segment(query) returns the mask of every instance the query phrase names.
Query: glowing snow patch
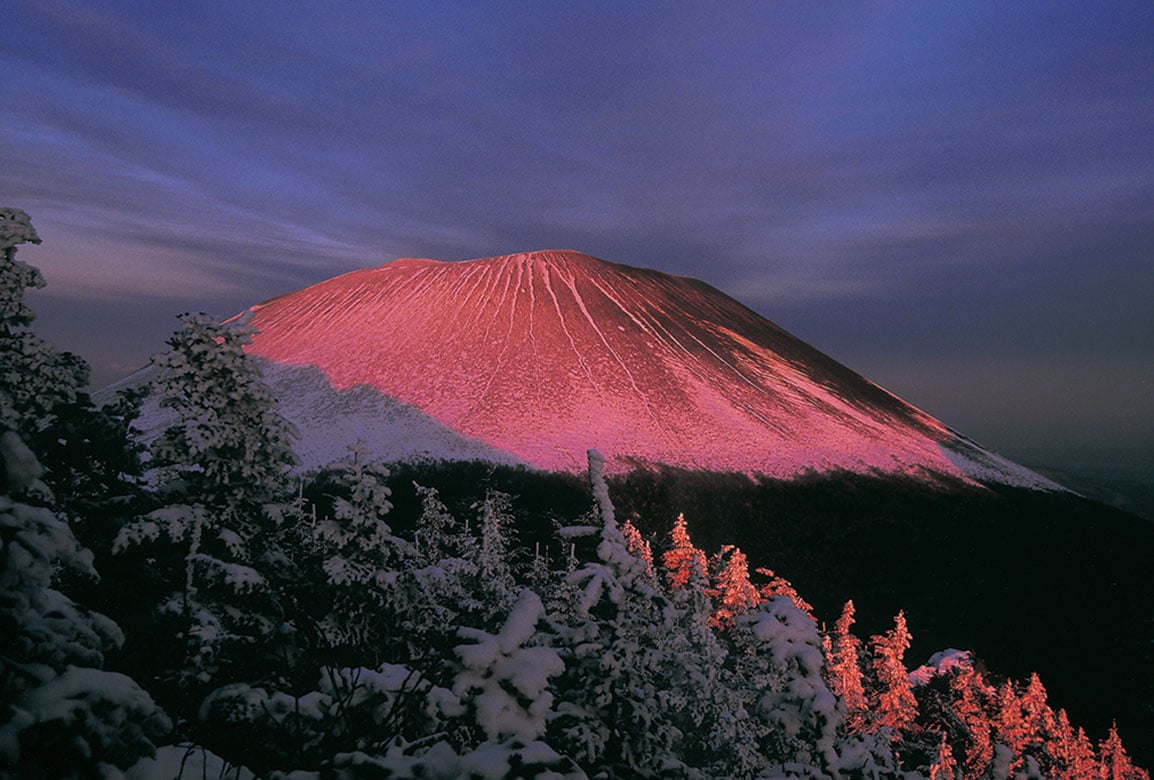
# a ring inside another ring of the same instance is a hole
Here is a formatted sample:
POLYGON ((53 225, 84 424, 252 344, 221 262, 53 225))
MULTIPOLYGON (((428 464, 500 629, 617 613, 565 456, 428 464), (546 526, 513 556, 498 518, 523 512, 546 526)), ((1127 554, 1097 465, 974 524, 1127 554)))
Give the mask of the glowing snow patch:
POLYGON ((947 674, 953 669, 973 669, 973 657, 970 651, 949 648, 934 654, 925 664, 910 672, 909 676, 911 685, 916 687, 926 685, 935 677, 943 674, 947 674))

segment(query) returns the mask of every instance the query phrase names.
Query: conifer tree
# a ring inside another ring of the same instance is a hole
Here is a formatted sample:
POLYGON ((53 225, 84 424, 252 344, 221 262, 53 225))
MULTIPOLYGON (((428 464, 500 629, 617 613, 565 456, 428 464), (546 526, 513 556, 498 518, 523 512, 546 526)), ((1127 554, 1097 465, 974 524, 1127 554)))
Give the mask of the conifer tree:
POLYGON ((25 290, 45 287, 45 279, 38 269, 16 259, 17 249, 23 243, 39 244, 41 241, 27 214, 18 208, 0 208, 0 416, 0 431, 11 430, 33 446, 40 443, 41 434, 56 423, 63 408, 76 403, 80 389, 87 381, 88 366, 74 354, 59 352, 38 336, 30 327, 36 316, 25 301, 25 290))
POLYGON ((707 595, 704 580, 699 579, 672 593, 673 625, 667 639, 670 657, 668 682, 672 698, 679 698, 682 715, 678 726, 685 736, 684 751, 689 765, 703 768, 707 775, 740 777, 755 774, 764 759, 757 745, 761 724, 751 717, 745 706, 742 691, 745 681, 734 674, 729 651, 729 643, 721 641, 711 624, 713 607, 707 595))
POLYGON ((421 500, 422 511, 414 531, 414 543, 415 563, 419 566, 427 566, 446 559, 462 555, 464 551, 458 546, 465 539, 457 530, 458 521, 440 499, 436 489, 413 483, 413 486, 421 500))
POLYGON ((774 764, 804 766, 811 771, 797 776, 821 776, 811 770, 834 771, 841 762, 836 750, 841 718, 836 699, 822 678, 824 660, 817 625, 787 598, 778 596, 759 604, 755 610, 737 617, 732 631, 736 647, 737 677, 746 681, 747 707, 761 722, 762 728, 755 734, 764 755, 774 764))
POLYGON ((993 726, 995 738, 1012 752, 1013 758, 1010 764, 1011 772, 1030 774, 1039 771, 1039 759, 1045 760, 1042 744, 1049 729, 1052 716, 1045 702, 1046 691, 1035 673, 1019 695, 1019 687, 1008 679, 997 691, 997 710, 994 715, 993 726))
POLYGON ((1118 733, 1116 721, 1111 726, 1107 736, 1101 743, 1098 750, 1100 764, 1099 773, 1101 780, 1149 780, 1149 774, 1143 770, 1134 766, 1126 750, 1118 733))
POLYGON ((994 758, 993 725, 990 714, 994 692, 985 682, 979 671, 967 666, 951 672, 950 687, 953 697, 953 710, 962 728, 966 746, 962 761, 965 777, 980 777, 986 772, 994 758))
POLYGON ((491 600, 486 600, 478 590, 480 545, 465 523, 458 520, 443 503, 435 489, 415 484, 422 503, 422 511, 414 531, 413 554, 402 574, 403 601, 406 605, 393 644, 400 642, 404 648, 401 657, 429 670, 447 665, 453 657, 456 626, 484 623, 480 616, 493 608, 491 600))
POLYGON ((642 537, 641 532, 628 520, 620 527, 629 552, 644 562, 651 576, 655 576, 652 551, 650 543, 642 537))
POLYGON ((439 756, 419 773, 389 772, 381 776, 526 777, 578 779, 585 777, 572 760, 561 755, 543 740, 549 719, 554 713, 550 681, 565 669, 559 654, 542 642, 539 632, 547 629, 545 609, 538 595, 525 588, 517 596, 510 612, 497 633, 462 627, 458 633, 467 642, 455 648, 461 667, 453 679, 453 688, 472 722, 468 729, 479 736, 470 740, 457 766, 450 769, 439 756))
POLYGON ((1082 727, 1078 727, 1075 734, 1069 762, 1071 777, 1081 778, 1083 777, 1097 779, 1098 765, 1098 756, 1090 739, 1082 727))
MULTIPOLYGON (((293 503, 285 503, 288 470, 296 461, 289 442, 296 432, 279 412, 252 359, 243 352, 254 330, 244 324, 220 325, 204 315, 182 315, 183 326, 168 340, 170 350, 152 359, 159 375, 155 383, 160 406, 172 410, 175 421, 151 446, 152 461, 166 505, 123 527, 113 549, 120 551, 164 537, 183 548, 184 578, 159 610, 184 624, 185 661, 180 676, 185 682, 210 683, 222 663, 241 660, 223 653, 227 645, 258 646, 280 634, 285 614, 265 573, 274 562, 285 562, 276 544, 281 524, 293 517, 293 503)), ((254 662, 258 653, 248 652, 247 662, 254 662)))
POLYGON ((1044 745, 1043 766, 1050 776, 1066 778, 1073 780, 1097 780, 1099 765, 1091 743, 1082 729, 1075 730, 1070 723, 1068 716, 1064 709, 1059 709, 1053 718, 1049 733, 1044 745))
POLYGON ((816 619, 813 608, 798 592, 789 580, 777 574, 771 568, 762 567, 755 570, 768 581, 758 587, 759 594, 763 600, 775 596, 784 596, 790 599, 796 606, 810 617, 816 619))
POLYGON ((89 365, 77 355, 57 350, 33 332, 34 314, 25 300, 25 290, 44 287, 45 279, 36 268, 16 259, 17 249, 23 243, 40 244, 40 239, 24 210, 0 207, 0 431, 13 430, 36 453, 45 473, 42 480, 53 489, 57 510, 90 523, 118 522, 121 506, 132 503, 125 496, 135 494, 131 478, 138 473, 137 450, 129 441, 128 428, 135 415, 134 393, 129 392, 103 412, 94 409, 90 398, 83 390, 89 379, 89 365))
POLYGON ((477 573, 477 589, 485 602, 483 621, 489 623, 508 613, 517 598, 518 590, 514 576, 512 562, 514 548, 512 535, 516 529, 511 510, 511 497, 499 491, 487 490, 484 498, 476 508, 480 510, 480 543, 478 548, 477 573))
MULTIPOLYGON (((76 441, 87 434, 88 398, 78 390, 87 381, 87 366, 76 356, 55 351, 30 328, 34 315, 23 299, 26 289, 45 285, 38 270, 15 259, 19 244, 41 242, 26 213, 18 209, 0 207, 0 777, 111 777, 154 750, 154 742, 171 727, 168 718, 131 677, 101 669, 105 652, 120 646, 125 637, 111 619, 86 609, 60 590, 63 574, 89 585, 97 579, 92 553, 78 542, 69 523, 70 508, 80 504, 60 454, 71 450, 78 464, 91 453, 76 441), (51 477, 27 443, 50 447, 55 473, 51 477), (65 488, 62 502, 46 482, 65 488)), ((87 500, 94 505, 105 499, 95 494, 87 500)))
POLYGON ((1024 693, 1020 701, 1023 711, 1023 715, 1033 734, 1038 734, 1048 729, 1052 716, 1052 712, 1047 703, 1047 693, 1037 673, 1031 673, 1024 693))
POLYGON ((565 577, 576 598, 566 625, 557 625, 558 649, 566 668, 558 690, 557 715, 551 722, 549 743, 562 748, 591 774, 604 770, 611 776, 650 776, 663 767, 669 769, 684 765, 679 747, 684 735, 677 725, 683 693, 672 689, 674 655, 668 645, 677 614, 646 573, 646 563, 630 553, 617 523, 602 470, 603 461, 599 454, 590 450, 590 483, 602 524, 594 560, 579 566, 565 577))
POLYGON ((997 690, 996 702, 997 708, 993 723, 995 736, 998 741, 1006 745, 1019 758, 1027 739, 1027 726, 1023 720, 1019 700, 1012 681, 1007 679, 997 690))
POLYGON ((455 625, 496 630, 516 601, 519 592, 512 560, 520 553, 515 548, 514 523, 510 496, 499 491, 487 490, 483 499, 474 503, 471 508, 478 515, 472 531, 468 522, 459 522, 441 502, 435 490, 419 487, 424 509, 416 530, 415 554, 404 578, 408 602, 407 618, 410 650, 422 657, 435 647, 435 654, 447 660, 445 642, 455 625))
POLYGON ((679 514, 671 532, 669 549, 662 555, 662 562, 671 589, 676 590, 686 587, 694 579, 704 580, 708 577, 707 560, 704 552, 694 546, 689 534, 684 514, 679 514))
POLYGON ((68 568, 95 579, 91 553, 79 545, 64 518, 51 509, 51 493, 40 480, 42 469, 34 456, 13 431, 0 433, 0 651, 0 777, 111 777, 155 750, 154 742, 171 727, 167 718, 135 681, 125 675, 101 670, 105 652, 120 645, 124 639, 117 624, 102 615, 90 612, 53 587, 58 568, 68 568))
POLYGON ((171 409, 177 419, 151 447, 154 464, 169 481, 170 486, 208 505, 241 509, 267 501, 285 488, 288 469, 297 462, 290 445, 297 432, 278 412, 275 400, 260 378, 259 367, 244 351, 256 329, 244 324, 219 324, 204 314, 180 316, 182 325, 167 342, 171 349, 152 358, 159 373, 155 388, 161 407, 171 409))
MULTIPOLYGON (((765 761, 757 745, 756 735, 761 727, 749 714, 742 701, 741 681, 733 677, 727 644, 720 641, 712 625, 713 615, 705 554, 691 543, 683 514, 679 515, 671 533, 671 545, 661 559, 674 609, 665 611, 673 626, 666 637, 671 660, 668 666, 670 690, 680 709, 677 726, 684 736, 684 755, 690 764, 716 776, 744 776, 752 773, 765 761)), ((646 545, 635 552, 649 565, 648 549, 646 545)))
POLYGON ((538 595, 527 589, 521 591, 501 630, 496 634, 470 628, 460 628, 458 634, 469 642, 457 646, 456 651, 463 667, 455 677, 453 690, 471 710, 477 727, 489 741, 496 741, 516 737, 528 742, 538 740, 545 735, 547 717, 551 714, 554 698, 549 689, 549 680, 564 671, 564 664, 555 651, 535 640, 538 624, 544 622, 545 610, 538 595))
POLYGON ((826 676, 835 695, 841 699, 847 709, 845 722, 848 733, 857 733, 863 729, 866 723, 868 707, 859 657, 861 642, 850 630, 854 622, 855 607, 852 600, 848 600, 835 626, 831 640, 826 676))
POLYGON ((930 764, 929 775, 929 780, 958 780, 959 768, 953 754, 952 748, 944 731, 940 733, 934 761, 930 764))
POLYGON ((515 549, 514 522, 509 495, 491 489, 470 508, 478 515, 471 530, 468 520, 460 522, 443 503, 435 489, 415 485, 423 506, 399 580, 404 609, 393 643, 402 642, 407 649, 403 655, 405 662, 418 662, 431 673, 434 668, 447 669, 453 664, 456 627, 463 626, 490 631, 497 631, 517 600, 519 592, 513 562, 519 552, 515 549))
POLYGON ((895 740, 899 738, 901 732, 910 727, 917 718, 917 704, 903 659, 911 640, 904 614, 902 610, 895 618, 894 627, 884 634, 872 637, 872 661, 875 683, 871 704, 874 722, 877 727, 891 729, 895 740))
POLYGON ((714 574, 713 585, 709 593, 714 601, 713 626, 720 628, 727 628, 733 625, 735 618, 750 611, 762 601, 762 596, 750 580, 747 556, 736 546, 724 546, 713 559, 711 568, 714 574))
MULTIPOLYGON (((329 646, 354 645, 373 655, 375 650, 383 650, 390 641, 398 614, 407 606, 399 582, 399 573, 412 553, 410 543, 394 535, 385 519, 392 508, 389 498, 392 493, 385 483, 389 473, 385 467, 368 459, 359 444, 352 446, 352 459, 331 465, 326 471, 333 484, 331 515, 320 519, 311 527, 325 580, 332 589, 332 607, 318 622, 329 646)), ((379 663, 384 658, 372 657, 372 662, 379 663)))

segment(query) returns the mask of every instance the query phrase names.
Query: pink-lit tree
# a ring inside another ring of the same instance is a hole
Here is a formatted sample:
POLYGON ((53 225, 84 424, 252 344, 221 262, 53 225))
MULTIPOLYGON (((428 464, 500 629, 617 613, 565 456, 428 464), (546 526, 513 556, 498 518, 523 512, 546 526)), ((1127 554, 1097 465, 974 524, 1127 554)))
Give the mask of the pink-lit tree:
POLYGON ((789 580, 777 574, 771 568, 761 567, 756 569, 757 573, 765 577, 768 581, 758 587, 762 599, 767 599, 774 596, 784 596, 790 599, 796 606, 810 617, 816 619, 813 608, 798 592, 789 580))
POLYGON ((950 679, 950 688, 954 699, 953 708, 954 714, 960 724, 966 743, 966 747, 962 761, 965 778, 974 778, 982 776, 993 761, 993 727, 989 713, 994 692, 985 682, 980 672, 970 667, 963 667, 953 673, 950 679))
POLYGON ((894 628, 884 634, 871 637, 873 655, 872 662, 876 687, 871 698, 872 719, 877 727, 891 729, 895 739, 913 724, 917 716, 917 702, 913 694, 908 671, 903 662, 904 654, 909 648, 911 637, 903 610, 896 615, 894 628))
POLYGON ((685 588, 694 579, 705 579, 707 575, 707 560, 704 552, 694 546, 690 537, 684 515, 680 513, 671 532, 669 549, 663 554, 662 561, 670 587, 674 590, 685 588))
POLYGON ((626 546, 630 553, 645 563, 651 576, 655 576, 653 555, 650 543, 642 537, 641 533, 631 521, 627 520, 621 527, 621 532, 624 537, 626 546))
POLYGON ((1020 755, 1028 739, 1028 728, 1022 716, 1019 700, 1012 681, 1007 679, 997 690, 996 703, 997 708, 993 721, 994 733, 997 741, 1009 747, 1016 755, 1020 755))
POLYGON ((710 593, 714 601, 713 626, 720 628, 727 628, 733 625, 735 618, 752 610, 764 599, 750 580, 747 556, 736 546, 724 546, 711 562, 714 573, 713 583, 710 593))
POLYGON ((855 611, 853 600, 848 600, 845 605, 831 635, 826 671, 831 690, 842 700, 846 709, 845 728, 851 733, 857 733, 865 727, 868 711, 868 705, 859 658, 861 641, 851 633, 855 611))
POLYGON ((941 731, 939 737, 939 742, 936 748, 936 756, 929 768, 930 780, 957 780, 960 770, 945 732, 941 731))
POLYGON ((1134 766, 1120 738, 1116 722, 1111 725, 1109 733, 1099 746, 1100 765, 1099 770, 1099 777, 1103 780, 1149 780, 1149 774, 1145 771, 1134 766))
POLYGON ((1053 718, 1050 732, 1044 746, 1043 760, 1051 775, 1057 777, 1071 778, 1075 780, 1098 780, 1099 763, 1092 744, 1082 728, 1073 728, 1064 709, 1060 709, 1053 718))

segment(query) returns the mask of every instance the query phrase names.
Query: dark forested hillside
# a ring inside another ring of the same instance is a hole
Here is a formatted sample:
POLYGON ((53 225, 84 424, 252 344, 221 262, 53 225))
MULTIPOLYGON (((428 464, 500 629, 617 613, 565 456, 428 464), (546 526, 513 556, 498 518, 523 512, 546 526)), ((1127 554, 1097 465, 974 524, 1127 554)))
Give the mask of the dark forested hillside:
MULTIPOLYGON (((906 609, 914 636, 915 658, 949 646, 971 648, 1005 674, 1022 675, 1038 671, 1054 697, 1096 732, 1103 733, 1114 716, 1134 735, 1154 734, 1154 674, 1154 581, 1147 568, 1154 557, 1154 523, 1073 495, 1001 488, 945 487, 938 491, 909 481, 844 474, 793 481, 749 480, 743 477, 666 471, 634 475, 614 483, 621 514, 637 513, 639 527, 656 531, 672 516, 684 511, 697 538, 707 547, 725 543, 739 544, 758 565, 768 565, 795 582, 828 621, 845 598, 854 598, 864 630, 878 630, 897 609, 906 609)), ((1142 756, 1154 758, 1154 744, 1146 744, 1142 756)))
MULTIPOLYGON (((649 469, 609 478, 619 517, 630 519, 649 539, 664 539, 678 514, 684 515, 697 543, 709 551, 730 543, 741 547, 754 567, 766 566, 792 581, 815 607, 818 618, 831 625, 845 600, 853 598, 862 632, 882 632, 898 610, 906 610, 913 636, 911 658, 918 661, 945 647, 969 648, 1001 673, 1022 678, 1035 671, 1045 680, 1053 700, 1067 709, 1094 735, 1104 736, 1114 718, 1144 761, 1154 760, 1154 746, 1140 736, 1154 733, 1154 678, 1148 672, 1154 662, 1154 583, 1146 562, 1154 559, 1154 523, 1071 494, 942 482, 935 487, 912 479, 842 473, 790 480, 752 479, 744 475, 649 469)), ((409 481, 437 487, 447 502, 465 510, 487 485, 516 496, 518 523, 526 542, 550 544, 549 517, 570 523, 588 508, 587 490, 577 477, 475 463, 394 465, 397 520, 420 509, 409 481)))

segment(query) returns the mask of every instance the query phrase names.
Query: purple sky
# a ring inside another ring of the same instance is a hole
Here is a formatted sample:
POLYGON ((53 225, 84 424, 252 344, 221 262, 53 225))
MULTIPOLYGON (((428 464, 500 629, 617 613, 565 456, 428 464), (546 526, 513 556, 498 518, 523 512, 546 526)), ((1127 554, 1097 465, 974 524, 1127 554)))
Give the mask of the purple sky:
POLYGON ((959 430, 1012 457, 1090 455, 1154 460, 1154 4, 1135 2, 566 3, 202 2, 7 0, 0 35, 0 204, 26 209, 45 242, 20 254, 43 269, 50 287, 33 295, 43 335, 90 360, 99 384, 144 364, 188 309, 223 315, 354 268, 379 265, 400 256, 461 259, 556 247, 701 278, 959 430))

